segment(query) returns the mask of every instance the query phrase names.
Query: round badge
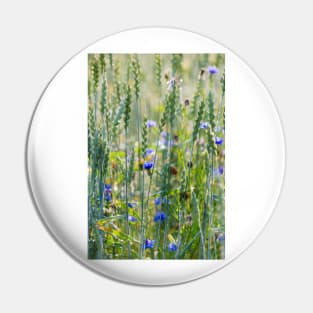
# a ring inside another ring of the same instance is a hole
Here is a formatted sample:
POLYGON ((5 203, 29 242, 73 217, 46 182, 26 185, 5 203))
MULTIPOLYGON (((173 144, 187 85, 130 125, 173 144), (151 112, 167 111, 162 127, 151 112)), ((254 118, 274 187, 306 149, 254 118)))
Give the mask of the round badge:
POLYGON ((27 148, 27 175, 34 202, 44 223, 57 242, 76 259, 87 267, 107 277, 130 283, 148 285, 165 285, 186 282, 209 274, 223 267, 243 252, 255 239, 269 219, 278 199, 283 179, 285 163, 284 139, 279 117, 270 95, 254 72, 233 52, 208 38, 186 31, 164 28, 145 28, 122 32, 103 39, 83 50, 64 65, 49 83, 39 101, 30 126, 27 148))

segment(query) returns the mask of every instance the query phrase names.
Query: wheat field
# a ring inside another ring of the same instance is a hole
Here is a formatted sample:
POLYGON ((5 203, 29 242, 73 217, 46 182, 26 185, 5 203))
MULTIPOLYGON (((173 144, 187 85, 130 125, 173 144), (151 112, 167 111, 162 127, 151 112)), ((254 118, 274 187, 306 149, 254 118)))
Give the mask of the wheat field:
POLYGON ((225 254, 225 63, 224 54, 89 54, 88 60, 88 259, 223 259, 225 254))

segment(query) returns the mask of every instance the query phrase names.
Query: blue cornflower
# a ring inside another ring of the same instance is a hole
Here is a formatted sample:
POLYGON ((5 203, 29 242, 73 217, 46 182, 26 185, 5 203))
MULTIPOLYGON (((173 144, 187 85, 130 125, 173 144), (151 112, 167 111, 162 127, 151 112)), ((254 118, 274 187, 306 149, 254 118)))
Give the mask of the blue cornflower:
POLYGON ((159 197, 157 198, 156 198, 154 202, 156 206, 157 205, 160 205, 161 203, 161 198, 159 197))
POLYGON ((216 137, 215 140, 215 142, 217 145, 221 145, 223 143, 223 139, 219 137, 216 137))
POLYGON ((149 128, 156 127, 157 125, 157 123, 156 122, 152 120, 148 120, 146 123, 146 126, 149 128))
POLYGON ((166 215, 163 211, 159 211, 159 213, 158 211, 154 217, 154 222, 163 221, 166 219, 166 215))
POLYGON ((128 217, 128 221, 131 222, 135 222, 138 220, 133 216, 129 215, 128 217))
POLYGON ((169 251, 176 251, 177 249, 177 245, 174 243, 170 243, 168 246, 169 251))
POLYGON ((109 202, 112 201, 112 198, 110 193, 106 193, 105 198, 105 200, 109 202))
POLYGON ((147 148, 145 152, 145 155, 146 157, 154 153, 155 152, 154 149, 150 148, 147 148))
POLYGON ((128 207, 131 208, 132 208, 136 205, 133 203, 128 203, 128 207))
POLYGON ((224 173, 224 167, 222 166, 217 167, 219 168, 214 169, 213 175, 217 177, 222 176, 224 173))
POLYGON ((145 162, 144 165, 144 169, 149 170, 152 168, 153 168, 154 164, 153 162, 145 162))
POLYGON ((105 184, 105 189, 107 190, 111 190, 112 187, 111 184, 105 184))
POLYGON ((208 129, 209 125, 208 122, 201 122, 200 124, 200 128, 203 129, 208 129))
POLYGON ((150 249, 154 247, 155 241, 155 240, 146 239, 144 243, 144 247, 145 249, 149 249, 150 247, 150 249))
POLYGON ((218 68, 217 68, 214 66, 208 66, 208 69, 207 69, 210 74, 213 75, 218 73, 219 72, 218 68))

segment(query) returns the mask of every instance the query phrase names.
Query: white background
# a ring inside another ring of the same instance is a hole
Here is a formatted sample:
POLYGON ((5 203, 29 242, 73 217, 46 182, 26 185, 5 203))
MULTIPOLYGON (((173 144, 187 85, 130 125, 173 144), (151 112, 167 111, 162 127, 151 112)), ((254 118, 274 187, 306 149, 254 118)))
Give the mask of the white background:
POLYGON ((182 3, 182 1, 114 1, 110 3, 90 1, 83 6, 75 1, 10 1, 0 7, 1 56, 0 60, 1 156, 0 168, 1 198, 0 238, 1 250, 0 287, 0 312, 19 312, 24 311, 39 312, 108 310, 145 312, 174 311, 188 312, 197 309, 220 312, 263 312, 267 311, 310 312, 313 308, 310 297, 312 290, 312 228, 312 206, 310 199, 312 168, 310 162, 312 158, 311 140, 312 126, 312 62, 313 49, 310 29, 313 23, 309 21, 312 9, 307 5, 308 1, 298 1, 291 5, 281 1, 264 1, 257 3, 249 1, 238 1, 226 5, 225 1, 195 1, 182 3), (271 221, 261 236, 245 254, 221 271, 201 280, 180 286, 157 288, 135 287, 114 282, 90 272, 74 261, 55 243, 39 220, 28 193, 24 170, 24 147, 27 128, 32 112, 40 94, 52 75, 76 52, 95 40, 120 30, 141 26, 160 26, 181 27, 206 35, 229 47, 243 58, 258 74, 270 90, 279 110, 284 126, 287 143, 287 174, 280 202, 271 221))

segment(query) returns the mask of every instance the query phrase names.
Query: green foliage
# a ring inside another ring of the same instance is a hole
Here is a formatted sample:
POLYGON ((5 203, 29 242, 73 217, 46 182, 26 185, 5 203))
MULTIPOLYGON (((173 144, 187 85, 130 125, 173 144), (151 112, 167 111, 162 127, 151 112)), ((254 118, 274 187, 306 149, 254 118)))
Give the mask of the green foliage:
POLYGON ((128 84, 127 89, 125 101, 125 106, 124 119, 125 129, 127 129, 129 125, 130 116, 131 108, 131 90, 129 85, 128 84))

